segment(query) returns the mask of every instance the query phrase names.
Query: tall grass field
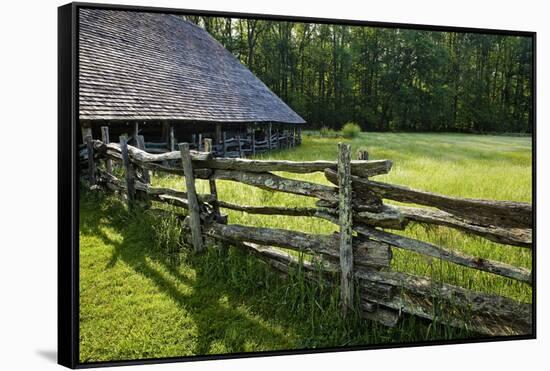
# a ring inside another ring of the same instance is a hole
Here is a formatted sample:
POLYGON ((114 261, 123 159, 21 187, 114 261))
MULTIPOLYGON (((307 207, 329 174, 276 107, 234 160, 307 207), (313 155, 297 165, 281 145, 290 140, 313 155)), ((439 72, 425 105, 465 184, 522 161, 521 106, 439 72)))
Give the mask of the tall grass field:
MULTIPOLYGON (((309 284, 297 270, 288 277, 281 276, 259 261, 234 248, 225 253, 211 245, 205 255, 196 256, 181 241, 183 236, 177 222, 142 209, 129 214, 123 201, 111 195, 82 190, 80 204, 80 362, 86 362, 314 348, 465 338, 477 336, 474 330, 460 330, 406 316, 394 329, 360 319, 356 312, 343 320, 340 316, 337 289, 309 284)), ((532 202, 532 137, 487 136, 463 134, 362 133, 354 139, 320 137, 317 133, 305 133, 302 145, 292 149, 256 156, 260 159, 314 160, 336 160, 338 141, 351 143, 354 154, 360 148, 368 150, 370 159, 391 159, 394 163, 392 171, 377 180, 454 196, 532 202)), ((531 286, 519 282, 407 252, 394 249, 393 269, 424 276, 477 291, 502 295, 524 302, 532 302, 531 286)), ((427 228, 411 225, 399 233, 484 258, 496 260, 531 269, 531 250, 497 244, 443 227, 427 228)), ((228 181, 217 181, 219 199, 245 205, 314 206, 313 198, 271 192, 228 181)), ((229 223, 289 229, 314 233, 331 233, 337 230, 336 226, 324 220, 302 217, 250 215, 241 212, 222 210, 229 216, 229 223)), ((154 174, 153 185, 185 190, 184 178, 154 174)), ((302 174, 278 173, 288 177, 329 184, 322 173, 302 174)), ((208 193, 207 181, 197 181, 198 193, 208 193)))

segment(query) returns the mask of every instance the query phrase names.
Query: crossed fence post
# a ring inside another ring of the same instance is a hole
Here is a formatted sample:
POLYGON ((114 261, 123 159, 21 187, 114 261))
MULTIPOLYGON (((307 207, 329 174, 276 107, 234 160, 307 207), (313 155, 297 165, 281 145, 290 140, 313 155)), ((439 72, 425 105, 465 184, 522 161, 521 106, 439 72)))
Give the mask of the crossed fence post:
POLYGON ((122 159, 123 164, 125 169, 125 177, 126 181, 127 195, 128 209, 132 209, 134 205, 135 193, 135 177, 134 179, 135 171, 133 166, 130 162, 128 150, 128 138, 125 134, 119 137, 122 159))
POLYGON ((345 317, 353 305, 354 295, 353 262, 352 235, 352 199, 351 176, 351 146, 348 144, 339 143, 338 148, 339 152, 338 157, 338 176, 339 198, 339 210, 340 242, 339 248, 340 252, 341 286, 341 295, 342 313, 345 317))
POLYGON ((184 174, 186 184, 188 204, 189 218, 190 223, 189 224, 191 230, 193 249, 198 253, 202 253, 204 250, 204 246, 201 232, 200 209, 196 192, 195 184, 195 180, 193 172, 189 143, 179 143, 179 147, 184 174))

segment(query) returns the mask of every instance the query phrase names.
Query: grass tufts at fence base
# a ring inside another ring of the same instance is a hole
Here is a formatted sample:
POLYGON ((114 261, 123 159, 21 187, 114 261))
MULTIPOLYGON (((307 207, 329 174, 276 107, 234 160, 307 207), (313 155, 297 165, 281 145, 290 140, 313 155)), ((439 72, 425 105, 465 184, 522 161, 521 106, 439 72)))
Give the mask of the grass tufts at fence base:
POLYGON ((283 275, 240 248, 232 247, 224 254, 214 245, 210 245, 202 256, 195 256, 190 245, 181 244, 176 253, 164 247, 180 243, 179 239, 171 238, 172 243, 160 246, 154 241, 162 236, 154 232, 164 223, 156 211, 137 208, 129 215, 123 200, 117 197, 82 189, 80 204, 80 272, 81 282, 80 361, 124 360, 130 358, 167 357, 345 346, 362 346, 371 344, 402 343, 423 340, 451 340, 479 336, 474 333, 406 316, 393 328, 362 319, 355 311, 344 320, 340 317, 338 288, 306 280, 304 270, 292 269, 290 275, 283 275))
MULTIPOLYGON (((96 190, 114 191, 129 202, 125 223, 133 225, 131 218, 144 220, 155 214, 146 230, 155 253, 145 255, 144 262, 150 264, 152 255, 161 254, 177 265, 196 264, 220 277, 238 273, 231 271, 219 271, 232 256, 250 255, 245 260, 276 275, 288 292, 288 282, 307 292, 324 292, 325 297, 308 296, 321 311, 328 299, 330 316, 339 316, 335 324, 348 329, 344 333, 354 339, 354 330, 346 327, 357 320, 374 332, 378 330, 371 322, 402 329, 404 323, 429 321, 428 329, 441 328, 451 334, 480 334, 493 336, 528 335, 532 330, 531 305, 502 295, 500 291, 491 293, 476 289, 477 281, 482 283, 488 278, 506 280, 507 287, 523 285, 521 300, 530 292, 531 273, 527 266, 509 264, 502 253, 497 259, 465 253, 463 248, 446 244, 439 234, 449 233, 448 228, 508 244, 512 254, 519 250, 528 254, 531 243, 531 205, 527 203, 464 198, 427 192, 369 179, 390 171, 392 161, 349 161, 310 161, 218 159, 205 152, 166 153, 159 157, 129 146, 125 152, 118 144, 104 144, 94 140, 93 150, 81 153, 83 173, 96 190), (261 216, 254 220, 250 215, 265 215, 274 220, 280 219, 335 223, 328 230, 304 231, 273 227, 261 216), (229 201, 222 200, 228 184, 236 188, 246 188, 251 196, 259 191, 263 196, 260 206, 242 205, 243 197, 229 201), (419 259, 426 259, 426 270, 416 269, 408 273, 401 268, 409 263, 403 256, 419 259), (270 200, 278 195, 270 192, 280 192, 297 201, 280 206, 270 200), (383 199, 432 207, 439 210, 404 208, 399 204, 386 204, 383 199), (188 249, 189 245, 205 253, 204 260, 214 266, 205 268, 188 249), (196 193, 204 190, 199 179, 196 190, 194 178, 207 179, 211 194, 196 193), (114 176, 105 171, 101 165, 104 160, 112 160, 114 176), (124 158, 124 172, 115 166, 124 158), (170 182, 158 174, 163 172, 169 173, 170 182), (229 224, 237 214, 240 224, 229 224), (150 180, 145 179, 149 169, 154 171, 150 180), (445 270, 452 279, 438 275, 445 270), (427 230, 419 234, 417 223, 427 230), (183 157, 185 170, 177 165, 183 157), (221 213, 230 210, 230 219, 221 213), (340 234, 329 234, 339 228, 340 234)), ((310 304, 301 303, 302 309, 318 314, 310 304)), ((256 285, 261 287, 269 281, 260 278, 256 285)), ((391 330, 383 332, 393 342, 391 330)), ((310 316, 307 321, 323 326, 310 316)), ((495 246, 503 253, 506 247, 495 246)), ((465 236, 464 243, 471 240, 465 236)))

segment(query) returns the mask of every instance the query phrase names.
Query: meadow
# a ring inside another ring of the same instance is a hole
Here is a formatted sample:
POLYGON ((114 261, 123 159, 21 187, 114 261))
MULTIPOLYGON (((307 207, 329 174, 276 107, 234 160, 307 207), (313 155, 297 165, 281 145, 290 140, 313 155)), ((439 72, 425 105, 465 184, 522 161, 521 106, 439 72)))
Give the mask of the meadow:
MULTIPOLYGON (((338 290, 310 285, 297 270, 288 278, 283 278, 255 259, 233 248, 226 254, 212 247, 205 255, 197 256, 179 242, 180 232, 174 221, 161 219, 143 209, 129 215, 122 200, 101 193, 82 191, 80 203, 80 360, 84 362, 312 348, 463 338, 476 336, 475 331, 465 331, 406 317, 393 329, 360 319, 357 313, 344 320, 338 315, 338 290)), ((443 194, 467 197, 532 202, 531 138, 458 134, 363 133, 355 139, 321 138, 315 133, 306 133, 301 146, 288 150, 256 156, 261 159, 316 160, 336 160, 338 141, 350 143, 354 152, 361 148, 368 150, 371 159, 390 159, 395 163, 391 172, 375 179, 443 194)), ((528 285, 500 277, 394 249, 393 269, 425 276, 478 291, 502 295, 524 302, 532 302, 532 291, 528 285)), ((402 234, 482 257, 531 269, 531 252, 527 249, 500 245, 442 227, 426 228, 411 224, 402 234)), ((219 199, 247 205, 314 206, 312 198, 270 192, 227 181, 218 181, 219 199)), ((323 220, 301 217, 249 215, 238 211, 222 210, 229 215, 229 223, 281 228, 317 233, 333 233, 337 226, 323 220)), ((155 174, 152 185, 185 190, 182 177, 155 174)), ((329 184, 322 173, 306 175, 283 173, 288 177, 329 184)), ((207 181, 197 181, 198 192, 208 192, 207 181)))

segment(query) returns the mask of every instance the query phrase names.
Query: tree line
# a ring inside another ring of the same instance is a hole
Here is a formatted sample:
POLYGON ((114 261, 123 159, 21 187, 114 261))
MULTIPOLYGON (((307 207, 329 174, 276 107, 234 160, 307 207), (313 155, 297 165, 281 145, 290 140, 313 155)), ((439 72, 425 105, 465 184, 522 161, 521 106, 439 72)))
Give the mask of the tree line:
POLYGON ((532 40, 528 37, 338 25, 196 16, 185 17, 204 28, 312 126, 339 129, 344 123, 354 121, 367 131, 449 131, 482 133, 487 132, 532 132, 532 40))

